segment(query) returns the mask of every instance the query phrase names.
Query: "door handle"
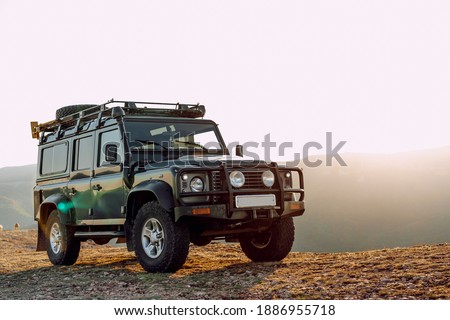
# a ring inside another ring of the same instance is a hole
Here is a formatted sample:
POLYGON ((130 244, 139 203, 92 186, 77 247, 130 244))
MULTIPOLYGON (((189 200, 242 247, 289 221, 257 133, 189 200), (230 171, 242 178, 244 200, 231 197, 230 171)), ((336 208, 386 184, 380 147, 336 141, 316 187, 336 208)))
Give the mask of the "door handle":
POLYGON ((92 190, 99 191, 102 189, 101 185, 97 184, 96 186, 95 184, 92 188, 92 190))

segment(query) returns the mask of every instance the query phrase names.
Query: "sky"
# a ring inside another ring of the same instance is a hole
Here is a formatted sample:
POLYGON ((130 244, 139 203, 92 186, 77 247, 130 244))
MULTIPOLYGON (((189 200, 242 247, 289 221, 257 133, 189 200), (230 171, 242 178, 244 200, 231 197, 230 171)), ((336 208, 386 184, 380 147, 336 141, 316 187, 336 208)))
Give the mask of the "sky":
POLYGON ((55 110, 66 105, 89 103, 103 103, 110 99, 124 100, 202 103, 207 107, 206 117, 217 122, 226 141, 255 142, 261 143, 267 135, 276 143, 291 142, 293 147, 282 157, 275 151, 270 155, 276 160, 288 160, 309 142, 317 142, 325 147, 316 153, 325 153, 326 133, 332 131, 333 145, 346 141, 339 152, 390 153, 450 146, 449 106, 450 99, 450 1, 263 1, 115 1, 48 1, 0 0, 0 89, 2 105, 0 144, 3 151, 0 160, 0 167, 37 163, 37 141, 31 138, 29 121, 45 122, 53 119, 55 110))

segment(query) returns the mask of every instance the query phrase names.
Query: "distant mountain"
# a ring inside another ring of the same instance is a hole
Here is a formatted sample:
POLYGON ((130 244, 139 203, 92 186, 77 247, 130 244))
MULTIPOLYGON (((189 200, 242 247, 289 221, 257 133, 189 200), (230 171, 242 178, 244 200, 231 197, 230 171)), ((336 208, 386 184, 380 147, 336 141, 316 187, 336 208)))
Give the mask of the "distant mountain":
POLYGON ((28 227, 35 226, 33 216, 33 195, 32 191, 35 183, 35 179, 36 165, 26 165, 28 166, 12 167, 0 168, 0 224, 6 229, 12 229, 15 223, 19 223, 23 229, 28 227))
MULTIPOLYGON (((349 166, 341 167, 335 163, 332 167, 320 166, 316 168, 304 167, 306 197, 305 201, 306 209, 304 216, 296 218, 296 240, 293 251, 331 252, 368 250, 370 249, 450 242, 450 147, 437 149, 386 155, 358 154, 345 154, 341 155, 349 166)), ((0 224, 10 230, 17 221, 23 226, 34 227, 32 195, 36 170, 35 165, 20 167, 0 168, 0 224)), ((323 159, 323 157, 309 158, 309 160, 323 159)))
MULTIPOLYGON (((342 155, 348 166, 344 167, 336 166, 330 167, 304 168, 306 199, 306 211, 303 217, 296 218, 296 238, 295 251, 349 251, 413 245, 450 242, 450 147, 437 149, 388 155, 350 154, 342 155)), ((323 159, 321 157, 309 160, 323 159)))

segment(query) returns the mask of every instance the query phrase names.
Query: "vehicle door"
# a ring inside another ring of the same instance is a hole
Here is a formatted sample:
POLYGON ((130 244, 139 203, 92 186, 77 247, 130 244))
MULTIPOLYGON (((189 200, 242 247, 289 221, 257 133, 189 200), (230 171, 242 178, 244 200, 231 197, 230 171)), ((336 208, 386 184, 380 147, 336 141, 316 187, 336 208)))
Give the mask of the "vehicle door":
POLYGON ((91 180, 93 172, 94 146, 94 136, 92 133, 79 136, 73 139, 72 148, 72 164, 71 171, 67 187, 67 195, 72 201, 76 216, 76 221, 77 225, 89 224, 88 221, 90 220, 93 206, 93 193, 91 189, 91 180))
POLYGON ((94 174, 91 180, 91 187, 94 201, 92 218, 95 220, 93 224, 111 225, 122 224, 125 220, 124 192, 123 169, 122 161, 123 157, 124 149, 121 143, 120 134, 117 126, 102 129, 97 132, 95 155, 94 174))

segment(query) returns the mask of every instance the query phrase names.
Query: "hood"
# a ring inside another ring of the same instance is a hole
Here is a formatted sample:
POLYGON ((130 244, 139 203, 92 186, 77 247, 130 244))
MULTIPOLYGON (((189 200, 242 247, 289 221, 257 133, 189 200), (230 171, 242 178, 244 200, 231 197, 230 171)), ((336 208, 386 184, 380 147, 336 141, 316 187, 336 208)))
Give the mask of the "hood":
POLYGON ((181 168, 186 167, 215 167, 226 166, 227 168, 240 167, 254 168, 255 167, 266 167, 271 165, 263 161, 255 160, 249 157, 222 156, 224 155, 216 156, 188 155, 186 155, 179 158, 167 160, 159 163, 157 162, 148 164, 147 169, 153 168, 153 169, 157 168, 161 169, 164 168, 177 167, 181 168))
POLYGON ((250 157, 238 157, 229 155, 225 156, 224 155, 216 156, 203 156, 187 155, 176 159, 184 165, 203 166, 212 167, 210 166, 216 167, 224 165, 230 168, 237 166, 249 167, 262 166, 268 166, 269 164, 264 161, 256 160, 250 157))

